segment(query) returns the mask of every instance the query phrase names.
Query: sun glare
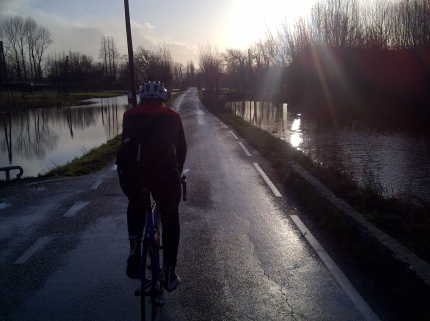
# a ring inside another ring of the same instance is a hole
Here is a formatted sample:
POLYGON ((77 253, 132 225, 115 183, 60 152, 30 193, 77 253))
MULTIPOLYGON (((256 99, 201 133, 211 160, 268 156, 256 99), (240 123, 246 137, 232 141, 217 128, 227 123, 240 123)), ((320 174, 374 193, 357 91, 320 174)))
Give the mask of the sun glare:
POLYGON ((307 16, 311 6, 315 0, 303 0, 299 1, 293 0, 270 0, 262 1, 259 5, 251 4, 246 0, 238 0, 231 3, 230 14, 230 22, 229 34, 226 40, 226 45, 230 47, 239 48, 245 48, 261 39, 265 39, 267 29, 275 34, 286 20, 290 26, 297 20, 299 16, 307 16))
POLYGON ((298 118, 293 121, 291 128, 292 133, 294 130, 294 132, 296 132, 291 134, 290 138, 290 142, 293 147, 299 148, 303 140, 302 137, 301 130, 300 126, 301 122, 300 118, 298 118))

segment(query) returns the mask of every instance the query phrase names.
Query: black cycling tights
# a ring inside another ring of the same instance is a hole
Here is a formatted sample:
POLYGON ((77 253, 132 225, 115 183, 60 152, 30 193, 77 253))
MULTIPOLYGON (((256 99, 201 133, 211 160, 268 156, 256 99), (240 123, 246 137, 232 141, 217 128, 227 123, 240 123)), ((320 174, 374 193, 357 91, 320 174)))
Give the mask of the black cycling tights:
MULTIPOLYGON (((179 243, 180 233, 180 229, 178 208, 181 197, 181 184, 179 175, 177 171, 170 171, 161 176, 152 183, 150 188, 152 195, 160 210, 162 227, 163 258, 164 264, 169 266, 176 265, 179 243)), ((141 197, 129 198, 129 202, 127 212, 127 220, 129 236, 136 236, 141 239, 146 219, 145 210, 147 205, 145 199, 141 197)))

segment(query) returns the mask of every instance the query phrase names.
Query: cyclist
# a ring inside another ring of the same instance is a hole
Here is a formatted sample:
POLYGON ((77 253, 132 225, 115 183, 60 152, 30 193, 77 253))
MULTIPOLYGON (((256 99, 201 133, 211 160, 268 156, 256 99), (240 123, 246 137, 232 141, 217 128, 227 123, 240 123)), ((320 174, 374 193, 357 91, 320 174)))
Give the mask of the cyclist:
POLYGON ((163 227, 162 240, 163 244, 164 280, 164 286, 167 291, 173 291, 179 285, 180 280, 175 271, 177 260, 180 232, 178 207, 181 197, 181 184, 180 177, 182 173, 187 151, 186 142, 181 118, 179 114, 163 104, 168 100, 169 94, 162 82, 150 80, 143 83, 139 91, 140 103, 124 113, 123 120, 122 145, 117 157, 118 173, 121 187, 129 201, 127 211, 127 221, 130 246, 130 252, 127 262, 126 275, 132 279, 137 279, 139 268, 141 252, 141 241, 146 218, 145 213, 148 204, 147 199, 149 189, 160 210, 161 222, 163 227), (138 160, 138 164, 132 162, 138 160))

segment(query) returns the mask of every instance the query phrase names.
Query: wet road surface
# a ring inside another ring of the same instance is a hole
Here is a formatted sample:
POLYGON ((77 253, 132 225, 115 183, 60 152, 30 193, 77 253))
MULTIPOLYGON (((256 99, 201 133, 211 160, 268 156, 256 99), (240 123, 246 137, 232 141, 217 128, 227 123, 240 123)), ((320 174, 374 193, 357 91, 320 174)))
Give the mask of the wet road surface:
MULTIPOLYGON (((176 291, 166 294, 160 320, 364 320, 366 319, 292 221, 290 215, 300 214, 286 196, 277 197, 256 169, 257 163, 282 195, 282 186, 277 184, 269 165, 228 127, 205 110, 198 99, 196 89, 191 89, 178 99, 174 106, 182 115, 189 150, 185 167, 188 184, 188 201, 180 204, 181 240, 177 271, 183 282, 176 291)), ((125 263, 129 251, 125 216, 127 201, 119 187, 113 164, 97 173, 81 177, 9 188, 0 190, 1 203, 0 216, 0 320, 139 320, 139 299, 133 296, 135 281, 126 278, 125 263)))

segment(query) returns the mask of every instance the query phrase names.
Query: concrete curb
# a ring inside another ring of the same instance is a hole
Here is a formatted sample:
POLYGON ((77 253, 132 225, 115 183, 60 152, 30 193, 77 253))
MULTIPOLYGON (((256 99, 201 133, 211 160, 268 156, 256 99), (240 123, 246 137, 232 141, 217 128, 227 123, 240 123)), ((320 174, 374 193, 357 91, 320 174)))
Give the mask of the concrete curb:
POLYGON ((393 238, 366 221, 362 214, 356 211, 349 205, 337 197, 299 164, 294 162, 289 162, 291 169, 315 189, 321 197, 325 199, 341 212, 360 232, 362 236, 384 249, 396 262, 400 266, 404 269, 406 274, 412 273, 416 278, 425 285, 430 288, 430 264, 426 262, 393 238))

